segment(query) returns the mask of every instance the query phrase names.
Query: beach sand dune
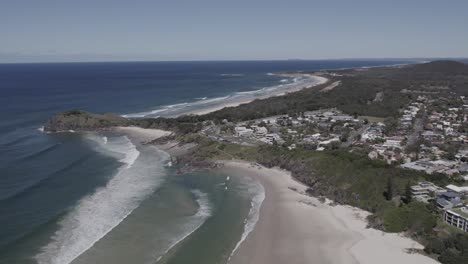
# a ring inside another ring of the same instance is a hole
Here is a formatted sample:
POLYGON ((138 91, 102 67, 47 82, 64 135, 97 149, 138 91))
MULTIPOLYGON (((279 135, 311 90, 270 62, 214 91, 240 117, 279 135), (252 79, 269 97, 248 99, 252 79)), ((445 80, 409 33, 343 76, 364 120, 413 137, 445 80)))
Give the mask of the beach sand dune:
POLYGON ((306 187, 293 179, 288 172, 278 169, 270 169, 246 162, 238 161, 223 162, 225 170, 229 173, 251 177, 260 181, 265 188, 266 196, 260 211, 260 218, 255 228, 232 256, 230 263, 237 264, 276 264, 333 263, 360 264, 430 264, 439 262, 422 255, 406 253, 409 248, 423 249, 421 245, 410 239, 397 234, 391 234, 376 230, 367 228, 365 219, 369 212, 348 206, 331 206, 329 202, 321 203, 317 199, 304 194, 306 187))
POLYGON ((166 136, 170 135, 172 132, 158 129, 147 129, 139 127, 117 127, 115 130, 119 132, 122 132, 130 135, 139 139, 140 141, 147 142, 166 136))

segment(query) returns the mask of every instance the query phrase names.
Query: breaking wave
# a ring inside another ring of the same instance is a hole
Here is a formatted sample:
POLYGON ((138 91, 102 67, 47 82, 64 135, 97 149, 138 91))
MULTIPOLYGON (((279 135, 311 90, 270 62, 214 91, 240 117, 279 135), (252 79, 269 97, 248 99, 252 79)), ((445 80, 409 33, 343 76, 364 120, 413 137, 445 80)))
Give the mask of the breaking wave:
POLYGON ((120 137, 109 137, 106 145, 101 137, 87 135, 88 139, 98 143, 97 150, 118 159, 123 164, 106 185, 97 189, 93 193, 82 198, 76 204, 58 223, 58 229, 52 236, 48 244, 41 248, 40 252, 34 257, 38 264, 68 264, 90 248, 126 218, 147 197, 160 185, 164 176, 163 161, 166 157, 162 155, 158 156, 161 160, 150 159, 141 156, 139 151, 126 136, 120 137))
POLYGON ((244 230, 240 240, 238 242, 231 253, 229 259, 231 258, 252 231, 254 230, 255 226, 259 219, 260 215, 260 209, 263 202, 265 198, 265 192, 264 188, 258 181, 250 180, 247 186, 249 195, 252 197, 250 209, 247 217, 244 222, 244 230))
POLYGON ((186 232, 179 236, 173 238, 169 246, 162 255, 157 258, 157 263, 165 255, 175 246, 196 231, 212 214, 212 210, 210 202, 207 194, 202 192, 199 190, 193 190, 192 192, 194 195, 199 206, 199 208, 196 214, 190 217, 190 221, 186 224, 185 228, 186 232))
POLYGON ((240 77, 244 76, 244 74, 234 73, 227 73, 223 74, 220 74, 220 76, 229 77, 240 77))
MULTIPOLYGON (((269 95, 269 93, 279 89, 291 89, 293 90, 319 84, 324 81, 311 76, 305 75, 284 75, 282 80, 279 80, 277 85, 262 88, 248 91, 241 91, 232 93, 226 96, 213 98, 202 97, 194 98, 194 101, 162 106, 154 110, 136 113, 126 114, 122 116, 130 118, 155 117, 173 117, 192 113, 198 110, 216 108, 216 106, 222 106, 231 101, 250 99, 254 100, 258 98, 262 98, 269 95)), ((271 72, 266 75, 276 75, 271 72)))

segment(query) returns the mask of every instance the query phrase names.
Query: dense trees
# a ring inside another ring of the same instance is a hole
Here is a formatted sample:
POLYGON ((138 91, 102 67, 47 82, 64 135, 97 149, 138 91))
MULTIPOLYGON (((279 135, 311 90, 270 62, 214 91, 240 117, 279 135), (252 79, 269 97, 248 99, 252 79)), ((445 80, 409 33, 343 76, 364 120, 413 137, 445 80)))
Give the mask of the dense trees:
POLYGON ((336 107, 345 112, 352 115, 363 115, 384 117, 391 116, 396 117, 400 108, 410 100, 407 95, 400 93, 401 88, 405 84, 397 81, 359 76, 355 77, 342 77, 340 85, 325 94, 318 91, 327 84, 312 88, 306 89, 283 96, 257 100, 253 102, 236 107, 229 107, 206 115, 201 118, 206 119, 213 119, 218 120, 227 119, 231 121, 240 121, 284 114, 295 114, 308 111, 326 108, 336 107), (384 95, 383 100, 376 102, 373 101, 375 95, 382 91, 384 95))
POLYGON ((394 193, 393 181, 392 178, 389 177, 387 181, 386 189, 384 193, 384 195, 387 201, 391 201, 393 197, 394 193))
POLYGON ((435 254, 439 255, 438 260, 445 264, 455 264, 468 263, 468 236, 464 234, 452 234, 447 237, 443 238, 439 237, 433 237, 429 239, 425 249, 426 252, 430 254, 435 254))

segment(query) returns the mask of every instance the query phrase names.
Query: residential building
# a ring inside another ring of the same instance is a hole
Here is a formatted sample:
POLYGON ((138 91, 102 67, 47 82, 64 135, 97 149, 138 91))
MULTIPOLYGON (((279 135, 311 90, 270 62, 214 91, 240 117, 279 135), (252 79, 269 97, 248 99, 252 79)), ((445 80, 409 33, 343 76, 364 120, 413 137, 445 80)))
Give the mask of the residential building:
POLYGON ((467 207, 463 207, 463 208, 455 210, 446 210, 444 213, 443 220, 447 223, 460 229, 466 232, 468 232, 468 209, 467 207))

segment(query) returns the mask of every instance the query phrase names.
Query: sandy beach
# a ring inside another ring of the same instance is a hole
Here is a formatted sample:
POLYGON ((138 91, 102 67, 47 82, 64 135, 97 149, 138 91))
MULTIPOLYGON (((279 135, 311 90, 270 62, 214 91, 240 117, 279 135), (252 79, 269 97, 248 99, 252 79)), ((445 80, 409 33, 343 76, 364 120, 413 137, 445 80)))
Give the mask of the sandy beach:
POLYGON ((280 96, 285 94, 320 85, 325 83, 329 80, 322 76, 306 74, 291 74, 287 75, 281 75, 287 77, 307 76, 307 80, 297 83, 288 84, 276 89, 272 90, 265 94, 260 96, 247 96, 243 97, 241 96, 237 98, 232 98, 220 104, 212 105, 204 107, 185 113, 184 114, 202 115, 222 109, 226 107, 234 107, 251 102, 258 99, 263 99, 275 96, 280 96))
MULTIPOLYGON (((158 129, 148 129, 137 127, 118 127, 114 129, 117 132, 123 133, 133 138, 141 143, 147 143, 162 137, 167 136, 172 134, 172 132, 158 129)), ((185 154, 192 148, 197 145, 194 143, 180 144, 179 141, 171 140, 163 144, 154 144, 157 148, 167 153, 172 157, 176 157, 185 154)))
POLYGON ((170 135, 173 132, 157 129, 147 129, 139 127, 135 127, 129 126, 131 127, 117 127, 114 129, 118 132, 122 132, 133 136, 137 138, 143 142, 148 142, 157 139, 161 137, 170 135))
POLYGON ((230 262, 234 264, 246 264, 250 263, 261 264, 273 263, 282 264, 326 263, 391 264, 430 264, 438 262, 428 257, 418 254, 407 253, 407 249, 423 249, 422 245, 399 234, 392 234, 373 229, 366 228, 366 217, 369 213, 359 209, 348 206, 331 206, 329 202, 321 203, 317 199, 304 194, 306 187, 293 179, 288 172, 276 168, 270 169, 243 161, 228 161, 224 162, 224 170, 235 175, 247 176, 259 180, 265 189, 266 197, 261 207, 259 220, 254 229, 233 255, 230 262))

